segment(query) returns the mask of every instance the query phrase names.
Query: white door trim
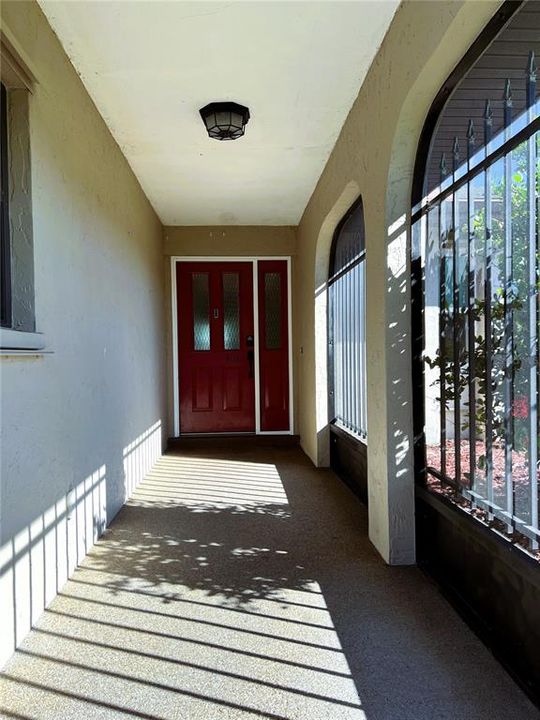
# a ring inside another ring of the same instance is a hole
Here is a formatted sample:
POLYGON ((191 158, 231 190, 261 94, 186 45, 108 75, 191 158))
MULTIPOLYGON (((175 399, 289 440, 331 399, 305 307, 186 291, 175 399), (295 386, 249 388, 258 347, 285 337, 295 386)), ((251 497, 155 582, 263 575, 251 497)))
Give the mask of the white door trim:
POLYGON ((205 256, 171 256, 171 306, 172 368, 173 376, 172 380, 173 396, 173 438, 181 435, 180 423, 179 388, 178 328, 176 266, 180 262, 251 262, 253 270, 253 296, 254 330, 255 393, 255 434, 260 435, 292 435, 294 431, 294 400, 292 331, 292 287, 291 256, 229 256, 225 257, 205 256), (267 261, 283 260, 287 262, 288 335, 289 395, 289 431, 260 431, 260 379, 259 356, 259 324, 258 301, 258 261, 267 261))

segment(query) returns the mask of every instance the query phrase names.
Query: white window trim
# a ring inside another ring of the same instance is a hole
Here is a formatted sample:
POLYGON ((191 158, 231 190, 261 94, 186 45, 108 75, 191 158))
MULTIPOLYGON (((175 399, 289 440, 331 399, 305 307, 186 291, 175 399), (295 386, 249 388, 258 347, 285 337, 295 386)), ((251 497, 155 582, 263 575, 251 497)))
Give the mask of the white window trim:
POLYGON ((21 331, 5 328, 0 328, 0 354, 14 354, 6 351, 14 351, 18 354, 35 354, 36 352, 43 353, 46 347, 46 339, 43 333, 21 331))

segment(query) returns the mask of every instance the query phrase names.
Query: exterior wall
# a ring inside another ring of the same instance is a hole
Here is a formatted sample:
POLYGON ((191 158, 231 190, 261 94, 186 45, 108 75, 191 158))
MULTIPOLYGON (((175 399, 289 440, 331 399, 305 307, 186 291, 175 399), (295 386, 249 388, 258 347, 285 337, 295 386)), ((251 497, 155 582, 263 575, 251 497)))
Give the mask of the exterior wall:
POLYGON ((164 251, 166 256, 180 255, 195 256, 241 256, 294 255, 296 251, 296 228, 288 226, 192 226, 172 227, 164 227, 164 251))
POLYGON ((414 483, 412 463, 412 440, 409 261, 411 184, 417 145, 427 111, 446 78, 501 3, 490 0, 483 2, 448 0, 434 3, 405 2, 400 6, 305 211, 299 227, 295 285, 296 325, 302 350, 299 367, 299 425, 303 449, 318 466, 328 464, 326 357, 326 281, 331 237, 338 220, 360 193, 363 198, 366 229, 367 268, 368 482, 370 538, 387 563, 414 563, 414 483))
POLYGON ((292 256, 293 290, 292 295, 293 309, 293 326, 292 330, 293 346, 291 350, 293 354, 293 395, 295 426, 294 431, 298 432, 298 365, 299 347, 295 330, 294 285, 294 271, 296 260, 296 228, 288 226, 171 226, 163 228, 166 284, 167 284, 165 303, 167 322, 168 425, 172 434, 174 408, 172 379, 173 375, 171 310, 171 280, 170 257, 175 256, 225 257, 292 256))
POLYGON ((0 665, 5 661, 117 511, 145 471, 161 453, 166 401, 165 395, 162 232, 160 224, 124 158, 36 3, 2 1, 2 28, 15 42, 38 80, 29 101, 35 279, 36 330, 45 334, 50 355, 1 358, 1 412, 2 416, 0 514, 0 665))

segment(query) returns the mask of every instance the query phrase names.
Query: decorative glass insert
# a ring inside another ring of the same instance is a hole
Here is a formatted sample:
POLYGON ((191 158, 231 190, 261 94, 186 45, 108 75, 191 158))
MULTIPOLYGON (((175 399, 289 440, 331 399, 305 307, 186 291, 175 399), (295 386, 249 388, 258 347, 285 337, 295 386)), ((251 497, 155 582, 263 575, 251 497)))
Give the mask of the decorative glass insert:
POLYGON ((225 350, 236 350, 240 349, 240 314, 239 291, 239 272, 227 272, 223 274, 223 341, 225 350))
POLYGON ((281 274, 276 272, 264 273, 265 314, 265 337, 266 349, 276 350, 281 348, 281 274))
POLYGON ((208 273, 192 273, 192 280, 193 310, 193 324, 194 350, 199 351, 206 351, 210 350, 210 329, 209 306, 209 280, 208 273))

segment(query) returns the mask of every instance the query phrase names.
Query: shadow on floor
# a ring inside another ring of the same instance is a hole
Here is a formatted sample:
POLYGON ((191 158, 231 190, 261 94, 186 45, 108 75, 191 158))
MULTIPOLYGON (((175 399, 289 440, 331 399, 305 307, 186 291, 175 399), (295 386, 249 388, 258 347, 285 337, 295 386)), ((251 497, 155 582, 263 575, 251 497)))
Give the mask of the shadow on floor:
POLYGON ((0 705, 5 706, 3 718, 145 718, 149 719, 236 718, 388 720, 449 719, 529 720, 540 716, 511 679, 426 579, 416 568, 387 568, 368 542, 365 509, 331 472, 314 470, 300 450, 222 446, 204 440, 160 460, 6 668, 0 705))

